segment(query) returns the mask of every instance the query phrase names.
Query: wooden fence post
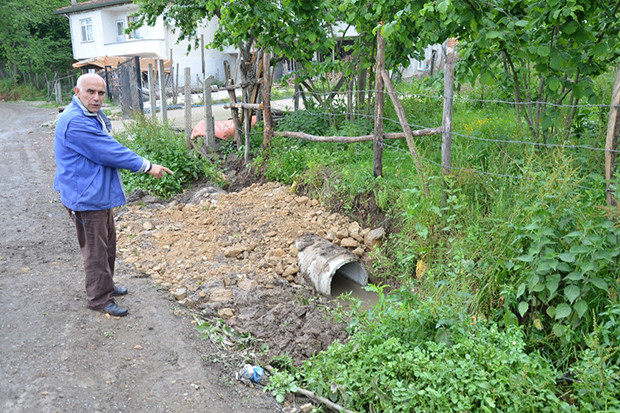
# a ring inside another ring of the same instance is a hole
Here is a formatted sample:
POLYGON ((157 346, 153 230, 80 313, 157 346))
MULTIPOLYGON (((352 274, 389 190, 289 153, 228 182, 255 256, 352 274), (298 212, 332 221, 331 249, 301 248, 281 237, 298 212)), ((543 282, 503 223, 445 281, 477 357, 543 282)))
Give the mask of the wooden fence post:
POLYGON ((442 137, 442 170, 444 175, 450 173, 451 169, 451 143, 452 121, 454 90, 454 70, 456 58, 456 54, 451 47, 449 48, 445 59, 444 78, 444 99, 442 121, 443 130, 442 137))
POLYGON ((298 111, 299 109, 300 89, 300 87, 297 74, 295 74, 294 79, 294 111, 298 111))
POLYGON ((214 151, 215 147, 214 122, 212 112, 211 85, 214 80, 214 76, 210 76, 203 80, 203 97, 205 113, 205 145, 214 151))
POLYGON ((373 173, 376 178, 382 175, 383 133, 384 99, 384 84, 381 74, 385 66, 385 40, 381 34, 380 27, 377 31, 377 57, 375 77, 375 97, 374 112, 375 120, 373 146, 373 173))
POLYGON ((167 90, 165 78, 164 64, 164 60, 160 58, 159 63, 159 73, 160 95, 160 104, 162 116, 162 122, 165 123, 167 122, 167 90))
POLYGON ((201 34, 200 39, 201 59, 202 77, 204 80, 205 76, 205 51, 204 36, 205 35, 201 34))
POLYGON ((109 100, 112 100, 113 98, 110 87, 109 82, 109 71, 111 70, 111 66, 107 65, 105 66, 104 67, 104 78, 106 85, 106 94, 109 100))
POLYGON ((151 115, 153 119, 157 119, 156 96, 155 77, 152 63, 148 63, 148 75, 149 97, 151 109, 151 115))
MULTIPOLYGON (((237 108, 231 108, 232 115, 233 119, 234 129, 234 139, 238 149, 242 146, 241 138, 241 125, 240 120, 239 113, 237 108)), ((230 67, 229 63, 226 59, 224 62, 224 66, 226 81, 226 85, 229 86, 234 85, 234 81, 231 77, 230 67)), ((236 91, 233 87, 228 90, 230 100, 232 105, 236 104, 236 91)))
POLYGON ((185 82, 184 86, 185 96, 184 100, 185 114, 185 127, 186 143, 189 149, 192 147, 191 142, 192 122, 191 115, 192 108, 191 85, 191 68, 187 67, 185 69, 185 82))
POLYGON ((56 99, 56 103, 62 103, 62 91, 61 84, 59 80, 58 80, 54 82, 54 87, 56 99))
POLYGON ((263 63, 264 66, 263 71, 263 86, 262 90, 263 104, 263 118, 264 122, 263 137, 263 149, 267 149, 270 145, 273 137, 273 119, 271 109, 271 54, 268 52, 264 52, 263 63))
POLYGON ((620 131, 620 67, 619 65, 613 90, 607 131, 605 151, 605 172, 607 199, 608 206, 618 206, 617 198, 616 200, 612 183, 614 176, 614 165, 616 157, 616 153, 618 140, 618 135, 620 131))
MULTIPOLYGON (((443 127, 441 152, 442 163, 442 173, 444 177, 450 173, 452 168, 451 164, 452 126, 452 119, 454 92, 454 71, 456 58, 457 56, 453 48, 448 45, 445 58, 444 77, 444 99, 442 121, 442 129, 443 127)), ((445 190, 445 178, 444 181, 444 191, 442 197, 441 205, 445 207, 447 199, 447 193, 445 190)), ((449 38, 448 43, 451 43, 449 38)))

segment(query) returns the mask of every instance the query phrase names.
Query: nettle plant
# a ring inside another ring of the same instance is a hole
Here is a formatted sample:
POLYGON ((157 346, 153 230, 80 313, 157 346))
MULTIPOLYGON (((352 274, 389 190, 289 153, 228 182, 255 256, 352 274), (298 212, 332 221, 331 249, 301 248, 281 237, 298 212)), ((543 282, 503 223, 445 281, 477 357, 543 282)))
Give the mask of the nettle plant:
POLYGON ((517 276, 512 304, 523 321, 529 320, 536 329, 547 333, 551 332, 566 342, 581 342, 582 334, 591 331, 597 315, 601 314, 610 303, 618 299, 618 279, 620 272, 618 268, 620 228, 604 216, 583 217, 573 214, 571 209, 567 209, 558 217, 550 210, 538 204, 531 207, 533 214, 528 225, 514 225, 514 247, 524 253, 507 262, 508 272, 517 276))

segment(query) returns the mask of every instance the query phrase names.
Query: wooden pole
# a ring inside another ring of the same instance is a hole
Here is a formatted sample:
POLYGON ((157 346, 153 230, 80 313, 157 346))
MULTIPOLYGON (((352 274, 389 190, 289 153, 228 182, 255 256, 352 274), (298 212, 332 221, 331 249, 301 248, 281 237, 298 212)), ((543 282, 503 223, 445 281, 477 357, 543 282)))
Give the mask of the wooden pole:
POLYGON ((155 76, 152 63, 148 63, 148 77, 149 93, 149 97, 151 109, 151 115, 153 119, 157 119, 156 97, 155 76))
MULTIPOLYGON (((233 123, 235 128, 234 139, 238 149, 242 146, 241 136, 241 125, 239 116, 238 109, 234 108, 231 108, 232 115, 233 119, 233 123)), ((230 67, 229 62, 225 60, 224 63, 224 67, 227 85, 230 85, 234 83, 234 81, 231 77, 230 67)), ((236 104, 236 93, 234 89, 233 90, 229 89, 228 91, 231 104, 236 104)))
POLYGON ((388 74, 386 70, 382 70, 381 75, 397 113, 401 125, 405 134, 406 141, 410 151, 413 160, 416 167, 420 182, 420 185, 424 188, 424 192, 427 198, 429 195, 428 181, 426 181, 422 163, 418 152, 416 146, 411 129, 407 121, 404 110, 398 99, 388 74))
POLYGON ((211 85, 214 80, 214 76, 209 76, 208 78, 204 79, 203 84, 203 97, 205 113, 205 131, 206 135, 205 144, 208 148, 215 149, 214 121, 212 113, 211 85))
POLYGON ((375 97, 374 112, 375 120, 373 146, 373 173, 375 177, 382 176, 383 132, 384 100, 384 84, 381 74, 385 66, 385 40, 381 34, 380 27, 377 31, 377 56, 375 78, 375 97))
POLYGON ((161 59, 157 62, 159 63, 159 73, 160 95, 160 105, 162 117, 162 122, 165 123, 167 122, 167 91, 165 77, 164 65, 164 61, 165 60, 161 59))
POLYGON ((191 141, 192 123, 191 114, 192 108, 191 85, 191 68, 187 67, 185 69, 185 82, 184 86, 185 94, 184 102, 185 112, 185 127, 186 143, 189 149, 192 147, 191 141))
POLYGON ((449 174, 451 170, 451 143, 452 121, 454 90, 454 68, 457 55, 452 48, 449 48, 446 56, 444 72, 444 100, 442 122, 443 129, 442 140, 442 169, 444 175, 449 174))
POLYGON ((294 88, 294 111, 298 111, 299 109, 300 90, 300 86, 297 80, 297 75, 295 75, 294 88))
POLYGON ((201 34, 200 39, 201 58, 202 72, 202 77, 204 80, 205 76, 205 49, 204 38, 204 34, 201 34))
MULTIPOLYGON (((317 142, 329 142, 352 143, 371 141, 374 139, 374 135, 363 135, 354 137, 338 136, 321 136, 313 135, 302 132, 280 131, 274 132, 274 136, 295 138, 317 142)), ((439 135, 443 132, 441 127, 433 128, 410 131, 412 136, 420 136, 439 135)), ((399 139, 406 138, 406 134, 403 132, 397 132, 393 133, 388 133, 384 134, 384 139, 399 139)))
POLYGON ((264 107, 263 104, 250 103, 240 102, 242 103, 226 104, 224 106, 225 109, 239 109, 258 110, 263 110, 264 107))
POLYGON ((619 206, 615 196, 612 181, 614 177, 614 164, 615 162, 618 139, 618 135, 620 131, 620 65, 618 69, 613 90, 609 118, 606 140, 605 153, 605 173, 607 197, 607 202, 608 206, 619 206))
POLYGON ((263 118, 264 122, 263 135, 263 149, 267 149, 270 145, 273 137, 273 119, 271 111, 271 88, 272 84, 271 75, 271 54, 265 51, 263 61, 263 87, 262 91, 263 103, 263 118))

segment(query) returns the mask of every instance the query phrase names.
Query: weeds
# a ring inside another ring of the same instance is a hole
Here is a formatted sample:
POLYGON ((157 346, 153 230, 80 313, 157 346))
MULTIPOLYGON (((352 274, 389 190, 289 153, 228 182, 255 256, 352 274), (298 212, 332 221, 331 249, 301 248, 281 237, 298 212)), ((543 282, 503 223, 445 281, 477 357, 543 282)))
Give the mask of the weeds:
POLYGON ((165 166, 174 171, 174 175, 167 175, 163 178, 155 180, 147 174, 133 174, 126 170, 122 171, 124 184, 127 190, 131 192, 140 189, 145 190, 159 197, 166 199, 178 193, 182 192, 185 186, 201 178, 206 178, 221 185, 224 181, 216 163, 201 156, 196 152, 188 150, 183 137, 173 131, 168 126, 151 119, 143 117, 139 119, 134 123, 126 125, 126 130, 117 137, 120 142, 151 161, 165 166))

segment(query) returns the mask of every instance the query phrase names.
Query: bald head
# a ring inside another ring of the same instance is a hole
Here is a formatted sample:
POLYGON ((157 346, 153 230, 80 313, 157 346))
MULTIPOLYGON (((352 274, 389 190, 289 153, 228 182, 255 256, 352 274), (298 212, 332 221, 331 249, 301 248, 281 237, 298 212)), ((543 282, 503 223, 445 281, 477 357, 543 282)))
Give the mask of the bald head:
POLYGON ((81 90, 84 90, 84 86, 85 82, 96 82, 94 83, 100 82, 102 83, 104 88, 105 88, 105 83, 104 79, 100 76, 96 74, 92 73, 85 73, 87 74, 80 75, 77 80, 76 87, 81 90))
POLYGON ((80 76, 77 81, 76 87, 74 88, 74 92, 81 102, 90 112, 94 113, 98 112, 102 105, 105 97, 105 81, 99 75, 88 73, 80 76))

